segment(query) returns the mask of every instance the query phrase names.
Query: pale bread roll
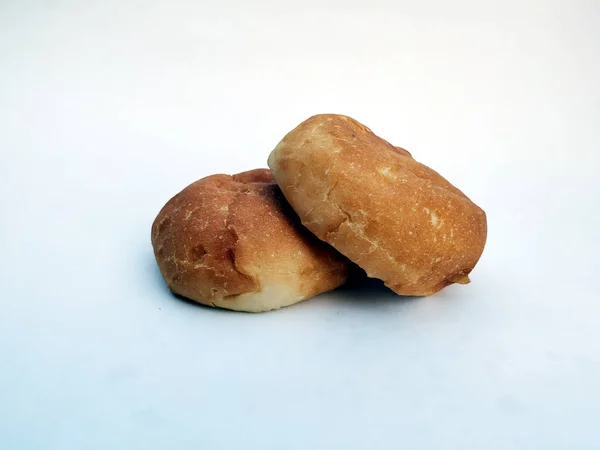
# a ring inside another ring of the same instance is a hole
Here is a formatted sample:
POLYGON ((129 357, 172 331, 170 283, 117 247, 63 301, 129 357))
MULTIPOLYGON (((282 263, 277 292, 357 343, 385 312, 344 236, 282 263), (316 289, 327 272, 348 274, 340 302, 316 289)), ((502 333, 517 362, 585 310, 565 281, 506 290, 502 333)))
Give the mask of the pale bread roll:
POLYGON ((414 160, 408 151, 392 145, 352 118, 339 115, 318 115, 308 119, 286 135, 269 156, 268 164, 276 181, 305 226, 321 239, 327 242, 365 270, 370 277, 378 278, 399 295, 429 296, 452 283, 469 283, 468 275, 481 256, 486 241, 487 229, 485 213, 465 195, 436 172, 414 160))
POLYGON ((174 197, 162 209, 152 225, 152 243, 159 268, 171 291, 202 304, 240 311, 256 312, 272 310, 293 304, 337 287, 346 280, 348 261, 328 245, 320 241, 304 228, 281 194, 268 169, 257 169, 235 175, 215 175, 204 178, 190 185, 174 197))

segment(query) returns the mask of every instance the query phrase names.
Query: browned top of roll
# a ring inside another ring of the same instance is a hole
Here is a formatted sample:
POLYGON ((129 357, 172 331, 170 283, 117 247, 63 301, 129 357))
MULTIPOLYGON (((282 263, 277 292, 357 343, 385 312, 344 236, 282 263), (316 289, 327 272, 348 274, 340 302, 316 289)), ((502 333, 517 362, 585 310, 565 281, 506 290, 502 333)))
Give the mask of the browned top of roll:
POLYGON ((487 233, 485 213, 462 192, 433 170, 413 159, 409 152, 388 142, 354 119, 340 115, 326 114, 311 117, 286 135, 269 156, 269 165, 284 194, 307 228, 365 269, 369 276, 380 278, 397 293, 405 295, 429 295, 454 282, 466 283, 470 272, 482 253, 487 233))
POLYGON ((342 283, 346 275, 346 260, 334 250, 314 237, 304 228, 281 194, 268 169, 257 169, 235 175, 215 175, 204 178, 190 185, 170 200, 159 213, 152 226, 152 242, 161 272, 173 292, 205 304, 233 309, 252 310, 274 309, 331 289, 342 283), (259 300, 269 305, 252 305, 256 298, 240 295, 264 292, 269 285, 278 287, 269 298, 259 300))

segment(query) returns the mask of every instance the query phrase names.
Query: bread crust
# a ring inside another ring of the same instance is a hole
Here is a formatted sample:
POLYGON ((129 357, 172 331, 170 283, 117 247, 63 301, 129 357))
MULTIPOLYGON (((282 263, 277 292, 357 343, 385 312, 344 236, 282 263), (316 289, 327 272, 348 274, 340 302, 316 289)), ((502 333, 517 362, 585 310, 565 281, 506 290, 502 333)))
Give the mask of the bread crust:
POLYGON ((287 199, 309 230, 363 268, 370 277, 382 279, 386 285, 400 295, 421 296, 430 295, 453 283, 468 284, 469 274, 481 256, 487 237, 486 213, 471 201, 467 196, 432 169, 414 160, 409 152, 378 137, 367 127, 347 116, 326 114, 311 117, 286 135, 269 156, 268 165, 287 199))
POLYGON ((348 263, 338 252, 317 239, 301 225, 298 218, 283 197, 268 169, 257 169, 235 175, 213 175, 195 182, 173 197, 162 209, 152 225, 151 238, 157 263, 170 291, 203 304, 236 310, 256 312, 280 308, 335 288, 345 281, 348 263))

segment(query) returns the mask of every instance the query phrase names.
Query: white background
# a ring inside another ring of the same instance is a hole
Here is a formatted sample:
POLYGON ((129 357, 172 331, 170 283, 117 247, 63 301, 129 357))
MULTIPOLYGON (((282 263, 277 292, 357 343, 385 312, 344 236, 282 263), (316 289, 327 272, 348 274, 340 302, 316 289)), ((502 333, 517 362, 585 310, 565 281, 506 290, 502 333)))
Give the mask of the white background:
POLYGON ((0 442, 1 450, 260 449, 597 449, 600 444, 600 297, 598 290, 600 209, 600 4, 596 1, 334 1, 267 2, 263 1, 3 1, 0 5, 0 442), (169 295, 154 262, 149 236, 151 223, 164 203, 187 184, 211 173, 233 173, 266 165, 266 156, 284 134, 310 115, 327 112, 349 114, 444 175, 488 212, 489 242, 469 286, 453 286, 430 298, 412 300, 397 297, 378 285, 335 292, 277 312, 255 315, 225 312, 187 304, 169 295))

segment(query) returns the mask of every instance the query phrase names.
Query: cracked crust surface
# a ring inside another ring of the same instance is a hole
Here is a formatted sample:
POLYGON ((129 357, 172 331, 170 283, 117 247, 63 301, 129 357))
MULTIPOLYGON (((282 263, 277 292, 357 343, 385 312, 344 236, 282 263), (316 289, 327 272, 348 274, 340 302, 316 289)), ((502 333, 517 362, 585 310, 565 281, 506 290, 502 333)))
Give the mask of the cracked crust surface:
POLYGON ((400 295, 424 296, 433 294, 451 283, 469 283, 468 275, 481 256, 487 236, 486 214, 464 194, 432 169, 414 160, 410 153, 385 141, 359 122, 346 116, 326 114, 311 117, 286 135, 269 156, 268 164, 284 194, 307 228, 364 269, 370 277, 382 279, 386 285, 400 295))
POLYGON ((235 175, 213 175, 193 183, 171 199, 162 209, 153 223, 151 235, 155 256, 161 272, 170 290, 177 294, 206 305, 251 312, 266 311, 290 305, 336 287, 345 282, 348 262, 332 248, 317 239, 300 224, 298 218, 285 200, 268 169, 257 169, 235 175))

